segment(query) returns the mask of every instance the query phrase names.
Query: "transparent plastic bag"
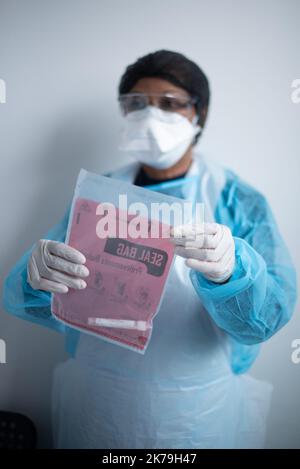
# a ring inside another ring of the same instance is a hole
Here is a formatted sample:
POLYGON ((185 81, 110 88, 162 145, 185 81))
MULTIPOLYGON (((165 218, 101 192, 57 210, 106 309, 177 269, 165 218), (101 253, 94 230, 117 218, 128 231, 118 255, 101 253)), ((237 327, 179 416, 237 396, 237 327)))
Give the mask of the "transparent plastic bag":
POLYGON ((154 318, 158 311, 167 279, 174 257, 174 245, 169 239, 169 231, 176 221, 184 205, 182 200, 89 172, 80 170, 73 199, 65 242, 84 254, 90 274, 86 279, 87 287, 83 290, 70 289, 67 294, 56 294, 52 295, 51 310, 55 318, 79 330, 96 335, 103 339, 141 353, 145 352, 151 337, 154 318), (162 207, 162 203, 165 209, 153 211, 153 205, 162 207), (177 208, 177 215, 169 207, 177 208))

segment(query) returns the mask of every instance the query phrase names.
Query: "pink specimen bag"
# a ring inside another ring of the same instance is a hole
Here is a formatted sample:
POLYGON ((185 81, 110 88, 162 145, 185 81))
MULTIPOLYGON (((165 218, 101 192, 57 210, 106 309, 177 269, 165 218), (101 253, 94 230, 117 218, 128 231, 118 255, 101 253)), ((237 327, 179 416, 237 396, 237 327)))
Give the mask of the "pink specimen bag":
POLYGON ((183 212, 183 201, 179 199, 133 185, 129 183, 88 172, 82 169, 79 174, 72 203, 65 242, 85 255, 90 274, 85 280, 88 286, 83 290, 70 289, 67 294, 53 294, 51 304, 52 313, 55 318, 81 331, 95 335, 102 339, 144 354, 150 340, 153 326, 153 320, 158 311, 174 256, 174 245, 169 239, 170 227, 183 222, 178 218, 183 212), (177 212, 165 209, 177 205, 177 212), (165 211, 156 209, 164 206, 165 211))

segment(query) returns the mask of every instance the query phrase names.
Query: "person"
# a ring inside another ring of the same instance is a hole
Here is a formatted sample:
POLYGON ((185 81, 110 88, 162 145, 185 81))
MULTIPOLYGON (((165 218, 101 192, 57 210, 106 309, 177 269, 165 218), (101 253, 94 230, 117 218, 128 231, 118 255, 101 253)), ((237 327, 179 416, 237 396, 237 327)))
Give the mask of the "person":
POLYGON ((200 236, 195 236, 199 227, 192 224, 175 227, 171 239, 176 245, 176 255, 154 325, 152 337, 146 352, 143 356, 56 322, 50 311, 51 293, 85 288, 89 273, 82 254, 64 243, 69 213, 69 207, 63 219, 27 252, 12 270, 5 281, 4 304, 8 312, 65 334, 69 359, 59 364, 54 373, 52 408, 55 448, 255 448, 263 446, 271 389, 269 384, 250 377, 247 373, 259 353, 260 344, 269 339, 287 323, 292 315, 296 299, 295 272, 288 252, 265 197, 230 170, 217 165, 196 151, 195 146, 203 131, 208 113, 210 94, 208 79, 198 65, 180 53, 160 49, 141 58, 126 68, 119 85, 119 99, 124 118, 124 125, 119 148, 133 158, 134 162, 106 175, 191 201, 201 201, 205 207, 205 221, 200 236))

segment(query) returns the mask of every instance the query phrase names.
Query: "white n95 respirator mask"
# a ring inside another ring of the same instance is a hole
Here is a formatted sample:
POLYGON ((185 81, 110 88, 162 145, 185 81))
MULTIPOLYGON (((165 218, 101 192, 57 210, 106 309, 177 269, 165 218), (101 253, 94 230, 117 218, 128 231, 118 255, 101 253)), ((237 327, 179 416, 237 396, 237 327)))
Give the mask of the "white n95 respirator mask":
POLYGON ((172 166, 182 157, 192 142, 195 136, 202 128, 195 124, 199 116, 195 116, 192 123, 180 113, 164 111, 154 106, 149 106, 144 109, 128 113, 124 118, 124 126, 121 135, 119 149, 126 152, 137 161, 148 165, 158 169, 164 169, 172 166))

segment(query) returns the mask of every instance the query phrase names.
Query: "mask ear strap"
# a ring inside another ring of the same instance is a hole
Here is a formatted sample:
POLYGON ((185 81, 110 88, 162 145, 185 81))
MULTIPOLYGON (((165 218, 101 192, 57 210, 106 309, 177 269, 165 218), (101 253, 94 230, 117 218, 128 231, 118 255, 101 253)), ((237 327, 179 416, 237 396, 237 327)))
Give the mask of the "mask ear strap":
POLYGON ((200 137, 202 133, 203 127, 198 124, 197 124, 199 117, 198 115, 195 115, 192 120, 192 123, 195 128, 197 128, 197 132, 194 137, 193 144, 195 144, 199 137, 200 137))
MULTIPOLYGON (((196 126, 199 119, 199 117, 200 116, 196 115, 192 118, 192 121, 191 121, 194 126, 196 126)), ((202 128, 199 124, 198 126, 200 131, 202 131, 202 128)))

